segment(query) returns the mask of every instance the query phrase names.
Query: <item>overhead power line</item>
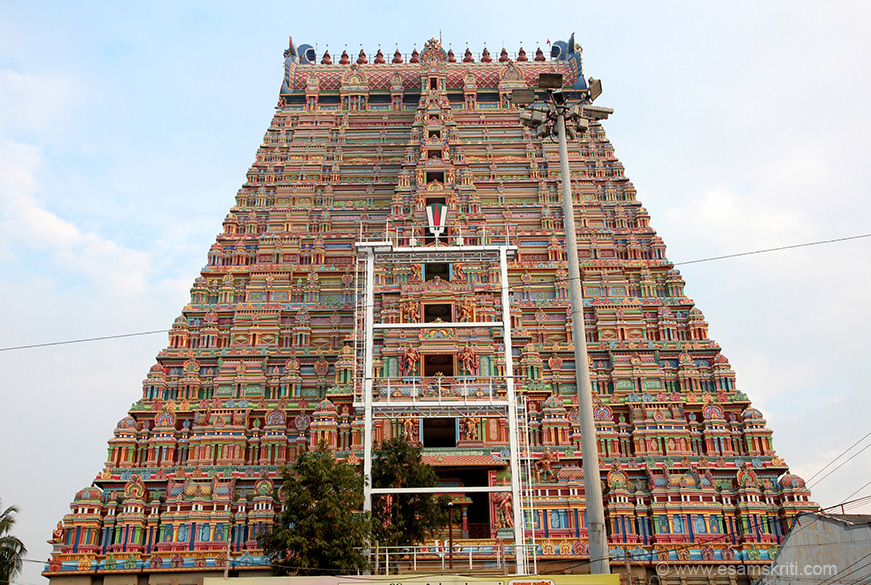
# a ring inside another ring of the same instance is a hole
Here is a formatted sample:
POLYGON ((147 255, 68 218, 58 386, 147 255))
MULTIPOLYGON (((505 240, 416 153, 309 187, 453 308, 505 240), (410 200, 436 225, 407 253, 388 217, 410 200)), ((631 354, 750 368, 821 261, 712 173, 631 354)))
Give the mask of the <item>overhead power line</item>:
POLYGON ((834 243, 858 239, 871 237, 871 233, 858 235, 828 240, 816 241, 765 249, 725 255, 705 258, 688 261, 677 262, 673 265, 683 265, 706 262, 725 259, 765 253, 784 250, 834 243))
MULTIPOLYGON (((871 481, 870 481, 864 485, 856 490, 847 497, 848 500, 854 496, 862 490, 870 485, 871 485, 871 481)), ((871 499, 871 495, 870 495, 857 499, 859 500, 854 500, 850 502, 844 502, 846 503, 850 503, 868 499, 871 499)))
POLYGON ((860 454, 866 450, 871 447, 871 443, 870 443, 864 447, 860 450, 855 453, 836 467, 817 480, 812 484, 808 485, 808 489, 809 489, 818 484, 860 454))
POLYGON ((809 483, 812 481, 823 472, 854 448, 871 435, 871 432, 869 432, 840 454, 819 470, 812 476, 807 479, 806 482, 809 483))
POLYGON ((35 344, 0 348, 0 352, 44 347, 62 345, 73 344, 97 341, 131 337, 148 335, 160 333, 166 333, 171 330, 155 330, 151 331, 121 334, 89 338, 50 342, 35 344))
MULTIPOLYGON (((798 244, 726 255, 673 263, 675 266, 706 262, 771 252, 817 245, 834 243, 858 239, 871 237, 871 233, 853 236, 798 244)), ((150 331, 122 334, 99 337, 69 340, 0 348, 0 352, 54 346, 122 338, 149 335, 159 333, 166 333, 171 330, 156 330, 150 331)))

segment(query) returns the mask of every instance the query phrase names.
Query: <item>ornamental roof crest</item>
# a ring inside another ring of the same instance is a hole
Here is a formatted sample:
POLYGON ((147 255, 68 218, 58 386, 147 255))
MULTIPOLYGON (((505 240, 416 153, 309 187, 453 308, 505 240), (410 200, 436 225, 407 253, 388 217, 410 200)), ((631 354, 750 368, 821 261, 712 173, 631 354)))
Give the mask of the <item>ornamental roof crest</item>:
POLYGON ((124 491, 125 499, 136 499, 143 500, 147 499, 148 492, 140 476, 136 475, 129 481, 125 484, 124 491))
POLYGON ((368 78, 362 68, 355 64, 353 64, 343 73, 341 82, 343 91, 360 92, 367 92, 369 88, 368 78))
POLYGON ((427 65, 437 63, 443 63, 447 61, 447 54, 442 47, 440 41, 434 38, 432 38, 426 42, 419 59, 421 64, 427 65))
POLYGON ((522 74, 519 70, 517 66, 513 61, 509 61, 500 69, 500 87, 526 87, 527 85, 522 74))

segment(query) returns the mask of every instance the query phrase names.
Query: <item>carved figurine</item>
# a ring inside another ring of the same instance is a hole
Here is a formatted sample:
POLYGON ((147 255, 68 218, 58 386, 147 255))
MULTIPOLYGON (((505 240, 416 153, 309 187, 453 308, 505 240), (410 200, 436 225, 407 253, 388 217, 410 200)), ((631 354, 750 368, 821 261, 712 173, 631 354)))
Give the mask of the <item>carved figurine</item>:
POLYGON ((471 348, 469 344, 466 344, 463 349, 458 355, 461 366, 461 371, 470 375, 474 375, 477 373, 478 363, 478 357, 471 348))
POLYGON ((499 502, 498 506, 501 513, 504 526, 508 528, 513 528, 514 524, 513 515, 513 509, 512 494, 509 492, 504 495, 499 502))
POLYGON ((402 312, 404 321, 409 323, 418 322, 420 318, 419 311, 417 303, 410 299, 404 301, 402 307, 402 312))
POLYGON ((403 420, 402 425, 402 434, 403 438, 407 441, 414 441, 414 433, 415 419, 410 417, 403 420))
POLYGON ((481 419, 469 417, 463 420, 463 438, 467 441, 477 441, 479 438, 478 426, 481 419))
POLYGON ((552 463, 555 459, 554 455, 548 447, 536 463, 536 482, 541 483, 542 474, 545 478, 545 482, 553 481, 557 480, 555 472, 552 469, 552 463))
POLYGON ((458 318, 460 322, 470 322, 474 320, 474 314, 475 302, 473 298, 469 298, 467 297, 462 300, 458 308, 458 318))
POLYGON ((56 543, 63 542, 63 522, 59 521, 56 527, 52 532, 52 542, 56 543))
POLYGON ((419 359, 419 355, 415 348, 409 345, 404 349, 402 364, 402 375, 414 375, 416 372, 416 366, 419 359))

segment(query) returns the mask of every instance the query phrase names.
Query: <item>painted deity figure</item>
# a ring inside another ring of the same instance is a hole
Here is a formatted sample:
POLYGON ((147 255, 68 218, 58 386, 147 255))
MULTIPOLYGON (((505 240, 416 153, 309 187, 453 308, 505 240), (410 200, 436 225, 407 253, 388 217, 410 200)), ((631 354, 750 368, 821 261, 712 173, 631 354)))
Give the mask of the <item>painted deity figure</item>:
POLYGON ((63 522, 59 521, 56 527, 52 532, 52 542, 58 543, 63 541, 63 522))
POLYGON ((418 307, 416 302, 410 299, 403 302, 402 310, 405 322, 418 322, 420 318, 419 311, 418 307))
POLYGON ((458 318, 460 322, 471 322, 474 318, 474 311, 475 301, 471 298, 464 298, 461 302, 458 308, 458 318))
POLYGON ((514 527, 512 493, 506 493, 501 499, 499 503, 499 509, 502 515, 504 526, 510 528, 514 527))
POLYGON ((547 448, 540 458, 536 463, 536 481, 541 484, 542 476, 544 476, 546 483, 552 480, 557 481, 556 475, 552 468, 552 463, 554 462, 555 458, 550 448, 547 448))
POLYGON ((402 362, 402 375, 414 375, 416 372, 416 367, 419 360, 419 355, 417 351, 414 347, 409 345, 404 350, 402 362))
POLYGON ((415 419, 409 417, 404 419, 402 423, 402 434, 403 438, 407 441, 414 441, 414 431, 415 419))
POLYGON ((468 417, 463 420, 463 439, 469 441, 477 441, 479 438, 478 426, 480 422, 479 418, 468 417))
POLYGON ((354 291, 353 287, 354 281, 354 276, 349 272, 351 271, 347 271, 342 275, 343 293, 343 302, 348 303, 353 302, 354 291))
POLYGON ((463 349, 458 355, 461 366, 461 371, 470 375, 476 375, 479 363, 478 357, 471 348, 469 344, 466 344, 463 349))

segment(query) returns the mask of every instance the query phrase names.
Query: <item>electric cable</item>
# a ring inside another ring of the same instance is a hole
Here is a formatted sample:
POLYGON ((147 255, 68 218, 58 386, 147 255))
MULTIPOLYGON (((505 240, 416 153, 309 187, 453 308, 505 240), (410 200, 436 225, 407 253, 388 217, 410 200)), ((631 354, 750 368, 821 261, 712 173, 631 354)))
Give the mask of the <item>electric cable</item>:
POLYGON ((834 459, 832 460, 825 466, 819 470, 812 476, 805 481, 809 483, 821 473, 843 456, 871 435, 871 432, 869 432, 844 451, 834 459))
MULTIPOLYGON (((847 508, 851 509, 863 506, 865 501, 871 500, 871 494, 869 494, 850 501, 846 507, 847 508)), ((864 487, 871 485, 871 481, 863 486, 864 487)))
POLYGON ((810 242, 765 249, 725 255, 680 262, 675 262, 674 265, 685 265, 725 259, 785 250, 839 242, 858 239, 871 237, 871 233, 833 239, 810 242))
POLYGON ((870 443, 864 447, 860 450, 844 461, 825 475, 816 481, 812 485, 808 485, 808 489, 818 484, 860 454, 866 450, 871 447, 871 443, 870 443))
MULTIPOLYGON (((674 266, 713 261, 731 258, 765 253, 784 250, 839 242, 871 237, 871 233, 827 240, 817 241, 746 252, 672 263, 674 266)), ((171 330, 155 330, 150 331, 131 333, 89 338, 16 346, 0 348, 0 352, 79 343, 147 335, 159 333, 166 333, 171 330)))
POLYGON ((89 338, 50 342, 0 348, 0 352, 27 349, 61 345, 73 344, 113 339, 124 338, 162 333, 166 333, 171 330, 155 330, 151 331, 121 334, 89 338))

